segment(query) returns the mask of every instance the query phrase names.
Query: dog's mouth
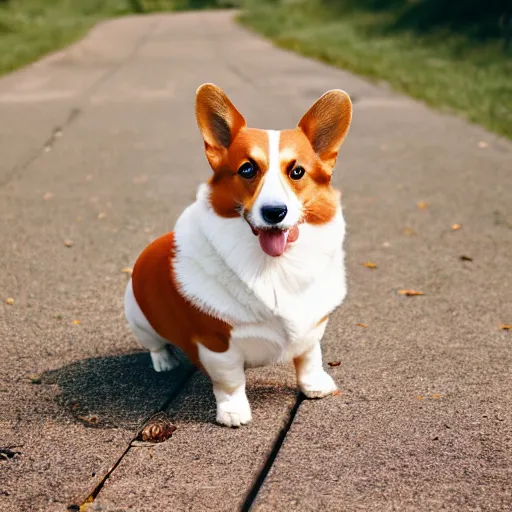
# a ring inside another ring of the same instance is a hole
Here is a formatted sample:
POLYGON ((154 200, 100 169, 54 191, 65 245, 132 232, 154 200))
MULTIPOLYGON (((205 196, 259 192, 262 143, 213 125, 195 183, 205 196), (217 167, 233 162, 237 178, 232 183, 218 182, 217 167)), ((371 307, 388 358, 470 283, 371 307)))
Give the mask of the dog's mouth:
POLYGON ((267 229, 260 229, 256 228, 250 224, 251 229, 254 235, 258 237, 261 248, 267 255, 274 257, 280 256, 285 252, 289 245, 297 240, 299 236, 299 229, 296 225, 286 230, 282 230, 277 228, 267 229))

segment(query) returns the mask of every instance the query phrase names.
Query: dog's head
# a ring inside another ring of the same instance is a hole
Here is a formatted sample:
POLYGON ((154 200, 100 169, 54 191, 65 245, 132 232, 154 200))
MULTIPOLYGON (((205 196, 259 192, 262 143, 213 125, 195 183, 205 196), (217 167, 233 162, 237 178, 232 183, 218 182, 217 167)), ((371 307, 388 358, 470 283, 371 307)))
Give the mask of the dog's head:
POLYGON ((209 182, 211 191, 210 200, 212 207, 219 216, 230 218, 242 216, 259 240, 262 250, 270 256, 279 256, 299 237, 301 223, 320 224, 329 222, 336 215, 338 198, 337 192, 331 187, 331 177, 339 149, 350 125, 352 106, 348 94, 340 90, 331 90, 324 94, 304 115, 296 128, 282 131, 262 130, 247 127, 245 120, 223 91, 213 84, 204 84, 198 90, 196 96, 196 117, 205 145, 206 156, 214 172, 209 182))

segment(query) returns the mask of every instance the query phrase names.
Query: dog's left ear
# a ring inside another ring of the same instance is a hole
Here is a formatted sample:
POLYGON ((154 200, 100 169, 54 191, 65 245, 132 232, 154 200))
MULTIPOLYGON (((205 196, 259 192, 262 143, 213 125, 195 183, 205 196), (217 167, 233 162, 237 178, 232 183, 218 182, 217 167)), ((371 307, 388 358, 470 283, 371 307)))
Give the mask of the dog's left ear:
POLYGON ((323 162, 325 162, 330 169, 334 167, 339 149, 348 131, 350 125, 352 114, 352 104, 349 96, 345 91, 339 90, 328 91, 317 100, 299 122, 298 126, 305 134, 309 140, 314 150, 323 162))
POLYGON ((220 164, 228 149, 240 129, 247 125, 245 120, 226 95, 220 88, 213 84, 208 83, 199 87, 196 93, 196 116, 197 122, 205 143, 205 151, 210 164, 214 169, 220 164))

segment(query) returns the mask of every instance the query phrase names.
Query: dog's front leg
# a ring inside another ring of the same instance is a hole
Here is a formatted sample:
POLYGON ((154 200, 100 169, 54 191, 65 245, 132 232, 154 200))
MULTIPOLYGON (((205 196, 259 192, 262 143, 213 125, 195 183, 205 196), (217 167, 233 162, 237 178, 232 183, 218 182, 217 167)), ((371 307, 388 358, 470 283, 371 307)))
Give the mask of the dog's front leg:
POLYGON ((297 378, 297 382, 300 389, 308 398, 321 398, 333 393, 338 388, 332 378, 323 368, 320 342, 319 340, 314 343, 310 349, 294 359, 294 363, 296 370, 297 378))
POLYGON ((244 357, 240 350, 232 346, 224 352, 214 352, 198 343, 199 357, 200 361, 213 383, 213 390, 216 400, 217 409, 216 416, 216 422, 229 427, 238 427, 251 421, 252 417, 250 407, 245 391, 245 384, 244 357))

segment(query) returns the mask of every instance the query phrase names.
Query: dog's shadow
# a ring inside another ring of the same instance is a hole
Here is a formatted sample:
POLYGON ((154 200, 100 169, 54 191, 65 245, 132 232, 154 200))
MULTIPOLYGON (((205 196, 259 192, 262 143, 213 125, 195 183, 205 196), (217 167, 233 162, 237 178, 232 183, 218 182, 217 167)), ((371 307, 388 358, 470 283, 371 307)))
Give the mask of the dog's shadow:
MULTIPOLYGON (((57 401, 67 417, 71 416, 77 421, 94 428, 119 428, 136 429, 152 414, 159 410, 172 399, 167 411, 171 417, 189 422, 211 423, 215 421, 215 402, 209 379, 199 371, 194 371, 190 364, 182 354, 177 354, 181 362, 179 367, 170 372, 160 373, 153 371, 148 352, 138 352, 121 355, 115 355, 82 360, 52 371, 45 372, 41 377, 41 384, 57 386, 57 401)), ((295 394, 296 390, 282 381, 276 380, 260 379, 249 371, 248 388, 247 392, 250 400, 256 406, 266 407, 283 394, 295 394)))
POLYGON ((184 362, 174 371, 166 373, 154 372, 147 351, 127 354, 85 359, 56 370, 45 372, 41 377, 42 385, 57 385, 57 400, 60 406, 77 420, 91 427, 114 428, 127 428, 132 429, 139 426, 148 416, 162 407, 178 384, 184 380, 186 372, 191 372, 189 363, 184 362))

